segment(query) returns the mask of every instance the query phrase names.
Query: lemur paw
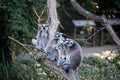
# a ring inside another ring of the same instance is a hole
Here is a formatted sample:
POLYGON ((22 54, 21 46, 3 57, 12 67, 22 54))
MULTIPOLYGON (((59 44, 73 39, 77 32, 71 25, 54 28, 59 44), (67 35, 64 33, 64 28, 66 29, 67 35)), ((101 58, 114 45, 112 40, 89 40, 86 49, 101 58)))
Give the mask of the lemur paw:
POLYGON ((42 49, 41 46, 36 46, 37 51, 45 52, 44 51, 43 47, 42 49))
POLYGON ((36 46, 37 44, 37 40, 36 39, 32 39, 32 44, 36 46))

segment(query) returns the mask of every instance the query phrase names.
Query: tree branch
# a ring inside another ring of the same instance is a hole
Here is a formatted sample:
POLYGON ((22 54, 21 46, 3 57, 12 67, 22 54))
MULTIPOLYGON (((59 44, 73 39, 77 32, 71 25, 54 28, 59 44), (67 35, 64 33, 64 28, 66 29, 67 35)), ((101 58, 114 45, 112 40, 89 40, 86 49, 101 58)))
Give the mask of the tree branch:
POLYGON ((51 61, 46 59, 44 60, 43 61, 43 65, 47 67, 55 73, 60 76, 68 80, 80 80, 77 73, 75 71, 71 70, 70 71, 69 73, 65 73, 65 71, 59 67, 57 66, 55 65, 57 65, 56 61, 51 61))
POLYGON ((40 15, 40 17, 38 14, 35 8, 33 6, 33 9, 35 13, 38 18, 38 19, 37 22, 38 20, 37 24, 46 19, 41 19, 41 15, 42 16, 44 11, 46 7, 47 6, 45 6, 40 15))
POLYGON ((98 16, 90 12, 83 8, 78 4, 76 0, 70 0, 73 7, 82 15, 86 17, 96 21, 99 22, 103 22, 103 18, 100 16, 98 16))
POLYGON ((48 11, 48 15, 50 19, 50 23, 51 21, 50 25, 51 29, 50 27, 50 34, 51 36, 56 32, 58 27, 60 23, 60 21, 58 19, 56 7, 56 0, 47 0, 47 5, 48 11))
POLYGON ((30 54, 30 51, 24 44, 13 38, 9 36, 8 38, 16 42, 25 48, 27 52, 28 51, 30 54))
MULTIPOLYGON (((53 61, 51 61, 46 59, 42 61, 42 64, 46 67, 47 67, 58 75, 65 78, 65 79, 70 80, 79 80, 79 78, 77 74, 76 76, 76 72, 72 70, 71 69, 69 73, 65 73, 65 71, 59 67, 57 66, 57 62, 53 61)), ((56 32, 60 22, 59 21, 57 15, 56 4, 56 0, 47 0, 47 6, 48 10, 47 8, 48 12, 48 16, 51 20, 50 23, 51 21, 50 26, 50 37, 51 39, 51 35, 52 37, 55 32, 56 32)), ((49 44, 49 41, 48 42, 49 44)))
POLYGON ((73 7, 82 15, 86 17, 96 21, 99 22, 105 26, 109 33, 112 37, 114 41, 115 41, 117 45, 120 45, 120 40, 117 35, 114 31, 111 25, 113 24, 110 24, 110 23, 106 17, 104 15, 100 16, 94 14, 86 10, 79 5, 76 0, 70 0, 73 7))

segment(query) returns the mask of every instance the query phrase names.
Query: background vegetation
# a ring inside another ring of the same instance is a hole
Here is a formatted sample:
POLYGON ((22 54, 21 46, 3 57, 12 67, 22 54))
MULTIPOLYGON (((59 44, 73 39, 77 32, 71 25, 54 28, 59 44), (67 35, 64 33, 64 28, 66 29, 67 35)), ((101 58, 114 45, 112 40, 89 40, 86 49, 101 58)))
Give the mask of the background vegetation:
MULTIPOLYGON (((91 12, 98 15, 103 15, 103 14, 109 19, 111 19, 120 18, 120 6, 119 8, 120 1, 116 0, 115 1, 111 0, 105 0, 107 1, 101 0, 76 0, 82 7, 91 12)), ((74 28, 75 27, 73 23, 72 24, 72 20, 84 20, 89 19, 79 14, 72 6, 69 0, 60 0, 59 2, 58 11, 59 11, 58 13, 60 17, 59 18, 61 23, 64 27, 65 28, 61 28, 61 30, 62 32, 67 34, 68 36, 73 38, 73 34, 74 28)), ((80 38, 82 37, 78 37, 77 36, 77 40, 79 40, 80 43, 82 41, 82 44, 86 44, 84 43, 85 39, 89 39, 87 38, 89 37, 93 34, 93 30, 91 31, 89 30, 88 32, 88 28, 91 28, 91 26, 87 26, 86 28, 82 26, 79 28, 77 28, 77 32, 78 36, 79 36, 80 33, 80 31, 84 31, 85 35, 83 35, 85 36, 81 35, 80 36, 83 36, 82 39, 80 38), (92 34, 87 34, 90 33, 92 34), (87 32, 89 33, 86 33, 87 32)), ((100 34, 101 32, 99 30, 105 26, 99 24, 96 22, 95 21, 96 25, 95 32, 96 32, 98 33, 95 36, 97 37, 95 41, 95 43, 99 43, 95 45, 100 46, 100 34), (100 32, 97 32, 98 30, 100 32)), ((103 31, 105 33, 103 39, 103 43, 106 44, 114 44, 114 42, 111 38, 111 37, 106 30, 105 28, 103 31)), ((118 35, 120 39, 120 37, 119 35, 120 35, 119 29, 120 29, 118 25, 117 26, 113 26, 113 28, 118 35)), ((91 41, 92 40, 88 40, 89 44, 91 41)), ((88 43, 87 45, 89 45, 88 43)))
MULTIPOLYGON (((14 80, 12 79, 21 80, 63 80, 62 78, 56 75, 48 69, 42 66, 34 61, 20 61, 16 60, 9 64, 5 61, 9 61, 11 62, 13 56, 11 55, 15 55, 23 53, 28 53, 24 48, 17 43, 12 40, 8 38, 9 36, 25 44, 31 44, 31 39, 36 37, 35 36, 37 31, 37 26, 36 21, 37 23, 37 17, 33 10, 34 6, 39 15, 46 4, 46 0, 0 0, 0 43, 0 80, 14 80)), ((100 79, 107 80, 119 80, 120 78, 120 68, 120 64, 118 64, 120 59, 120 55, 118 56, 112 60, 96 58, 90 57, 92 58, 85 58, 81 67, 80 68, 79 72, 81 80, 102 80, 100 79)), ((94 13, 99 15, 104 14, 109 18, 120 18, 120 4, 119 6, 120 2, 119 0, 105 0, 107 1, 101 0, 78 0, 79 3, 85 8, 90 11, 94 12, 94 13)), ((70 3, 69 0, 58 0, 58 12, 61 23, 64 27, 61 27, 61 32, 66 32, 66 34, 68 34, 72 32, 73 28, 72 19, 85 19, 84 17, 79 15, 74 9, 70 3)), ((43 18, 47 19, 47 16, 46 11, 42 17, 43 18)), ((119 29, 117 28, 115 32, 119 34, 119 29)), ((33 48, 32 49, 28 47, 31 51, 33 48)), ((109 41, 110 39, 106 40, 109 41)), ((70 37, 72 36, 71 34, 70 37)))
MULTIPOLYGON (((40 65, 40 63, 33 60, 34 61, 19 61, 15 60, 13 64, 9 64, 5 65, 3 61, 0 65, 0 80, 14 80, 12 79, 21 80, 65 80, 59 76, 58 76, 51 71, 47 68, 43 66, 40 65)), ((80 80, 119 80, 120 78, 120 52, 119 50, 116 54, 118 55, 115 58, 111 59, 110 59, 107 57, 103 58, 97 57, 85 57, 82 64, 81 65, 78 70, 78 74, 80 78, 80 80)))
MULTIPOLYGON (((46 4, 46 0, 36 0, 38 1, 34 0, 0 0, 0 13, 1 17, 0 19, 1 31, 0 36, 1 34, 1 42, 2 42, 4 43, 0 45, 3 46, 5 44, 7 45, 3 48, 8 47, 10 48, 9 52, 14 53, 14 54, 19 53, 25 49, 21 48, 20 49, 20 45, 19 47, 18 44, 12 41, 9 40, 11 39, 8 39, 8 36, 12 37, 17 40, 25 44, 31 44, 31 40, 34 36, 35 37, 37 30, 37 26, 36 21, 37 23, 37 17, 34 12, 33 10, 33 6, 35 8, 39 15, 46 4), (8 41, 4 42, 4 41, 6 38, 7 40, 8 41)), ((44 14, 42 18, 45 18, 46 16, 46 14, 44 14)), ((1 47, 1 51, 2 51, 2 47, 1 47)), ((4 49, 3 51, 3 52, 5 51, 4 49)))

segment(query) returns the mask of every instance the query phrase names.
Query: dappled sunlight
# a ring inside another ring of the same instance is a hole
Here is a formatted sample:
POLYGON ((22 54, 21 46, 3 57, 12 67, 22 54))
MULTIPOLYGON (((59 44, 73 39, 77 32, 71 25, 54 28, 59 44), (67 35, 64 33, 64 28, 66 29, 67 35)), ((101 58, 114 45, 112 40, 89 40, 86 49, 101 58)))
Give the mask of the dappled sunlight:
POLYGON ((95 56, 99 57, 103 59, 107 57, 109 60, 114 59, 112 58, 116 57, 117 53, 116 55, 116 51, 115 51, 108 50, 104 51, 100 53, 93 53, 93 56, 95 56))
POLYGON ((108 46, 96 47, 82 47, 83 53, 83 55, 84 57, 89 56, 94 56, 102 58, 109 57, 109 59, 111 59, 115 57, 116 55, 116 51, 120 50, 119 49, 119 48, 116 44, 115 46, 107 45, 108 46))

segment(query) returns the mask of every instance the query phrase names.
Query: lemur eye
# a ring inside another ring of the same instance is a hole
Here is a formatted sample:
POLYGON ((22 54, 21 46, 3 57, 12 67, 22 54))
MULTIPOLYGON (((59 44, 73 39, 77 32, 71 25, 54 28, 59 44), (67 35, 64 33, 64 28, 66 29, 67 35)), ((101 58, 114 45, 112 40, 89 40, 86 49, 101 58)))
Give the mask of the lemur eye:
POLYGON ((70 44, 68 42, 65 44, 70 44))
POLYGON ((49 24, 46 24, 47 27, 49 27, 49 24))
POLYGON ((70 44, 73 44, 73 41, 70 41, 70 44))
POLYGON ((71 40, 69 45, 70 47, 73 46, 74 42, 72 41, 71 40))
POLYGON ((60 36, 61 35, 56 35, 57 40, 60 36))

